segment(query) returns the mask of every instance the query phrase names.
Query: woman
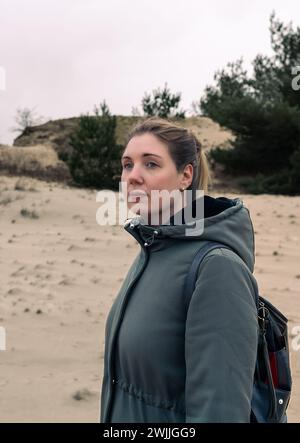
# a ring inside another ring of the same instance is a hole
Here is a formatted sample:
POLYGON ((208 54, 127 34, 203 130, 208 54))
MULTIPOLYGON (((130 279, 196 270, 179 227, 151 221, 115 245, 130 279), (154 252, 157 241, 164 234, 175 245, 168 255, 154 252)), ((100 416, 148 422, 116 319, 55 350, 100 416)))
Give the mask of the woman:
POLYGON ((248 212, 240 199, 214 198, 206 195, 197 198, 196 192, 198 188, 208 191, 209 173, 205 157, 199 142, 192 132, 161 119, 151 118, 136 126, 131 132, 122 157, 122 181, 127 187, 128 206, 133 210, 139 206, 135 216, 125 224, 125 230, 139 242, 140 250, 129 271, 108 315, 105 333, 104 373, 101 396, 101 422, 250 422, 251 399, 257 348, 257 315, 253 285, 254 249, 253 227, 248 212), (235 251, 220 248, 208 253, 199 268, 197 282, 187 310, 185 304, 184 282, 193 258, 198 250, 209 241, 217 241, 225 244, 235 251), (153 190, 181 191, 190 190, 194 196, 191 204, 184 200, 178 212, 177 200, 173 198, 169 220, 163 215, 165 207, 161 198, 156 206, 148 204, 149 223, 144 223, 146 211, 144 194, 151 204, 153 190), (204 203, 204 229, 196 235, 187 235, 186 208, 190 205, 194 214, 198 202, 204 203), (137 204, 129 197, 141 196, 137 204), (174 222, 179 213, 182 224, 174 222), (152 215, 160 218, 151 224, 152 215))

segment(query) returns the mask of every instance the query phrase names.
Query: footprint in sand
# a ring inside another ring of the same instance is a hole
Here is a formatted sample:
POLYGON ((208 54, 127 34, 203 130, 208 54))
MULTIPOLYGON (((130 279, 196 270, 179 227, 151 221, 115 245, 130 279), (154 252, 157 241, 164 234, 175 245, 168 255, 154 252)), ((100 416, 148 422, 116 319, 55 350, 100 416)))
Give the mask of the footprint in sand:
POLYGON ((22 292, 19 288, 15 287, 10 289, 5 293, 8 295, 17 295, 21 293, 22 292))
POLYGON ((70 286, 72 283, 70 279, 66 278, 64 279, 63 279, 57 284, 64 286, 70 286))
POLYGON ((81 248, 79 246, 72 244, 67 248, 67 251, 79 251, 83 248, 81 248))
POLYGON ((21 271, 25 269, 25 266, 21 266, 20 268, 15 271, 11 274, 9 275, 12 277, 18 276, 18 275, 21 271))
POLYGON ((72 394, 72 398, 75 400, 79 401, 84 400, 89 400, 97 396, 97 394, 93 392, 86 388, 85 388, 78 390, 72 394))

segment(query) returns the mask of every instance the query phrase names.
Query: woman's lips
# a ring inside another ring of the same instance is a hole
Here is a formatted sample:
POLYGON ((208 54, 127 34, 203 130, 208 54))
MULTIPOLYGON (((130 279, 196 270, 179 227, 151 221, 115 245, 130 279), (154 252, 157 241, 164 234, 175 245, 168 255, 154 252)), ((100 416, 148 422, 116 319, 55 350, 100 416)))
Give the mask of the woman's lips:
POLYGON ((134 194, 136 195, 141 194, 139 195, 143 194, 143 195, 147 194, 146 191, 142 190, 133 190, 128 192, 130 193, 128 194, 134 194))
POLYGON ((139 198, 146 197, 147 195, 148 194, 144 191, 132 191, 128 193, 128 199, 129 197, 132 198, 130 197, 139 198))

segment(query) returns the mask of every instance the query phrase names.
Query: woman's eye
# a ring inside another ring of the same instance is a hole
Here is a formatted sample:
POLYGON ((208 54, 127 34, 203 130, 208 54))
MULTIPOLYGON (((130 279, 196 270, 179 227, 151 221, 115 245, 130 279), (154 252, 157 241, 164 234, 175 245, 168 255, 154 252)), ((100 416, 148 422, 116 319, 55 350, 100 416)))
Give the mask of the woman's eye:
POLYGON ((128 162, 127 164, 123 164, 123 168, 125 169, 129 169, 126 167, 131 165, 129 163, 128 162))
MULTIPOLYGON (((153 162, 147 162, 146 165, 148 168, 148 164, 150 169, 157 167, 157 166, 158 165, 153 162)), ((123 168, 126 169, 127 169, 133 165, 130 163, 126 163, 128 164, 123 164, 123 168)))
POLYGON ((152 165, 154 166, 150 166, 152 167, 150 168, 158 166, 153 162, 148 162, 147 165, 152 165))

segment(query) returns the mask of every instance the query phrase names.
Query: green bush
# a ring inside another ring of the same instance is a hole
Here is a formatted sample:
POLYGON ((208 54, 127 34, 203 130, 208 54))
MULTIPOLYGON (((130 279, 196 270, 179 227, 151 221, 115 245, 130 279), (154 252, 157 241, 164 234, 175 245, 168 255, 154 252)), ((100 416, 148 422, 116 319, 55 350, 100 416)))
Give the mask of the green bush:
POLYGON ((255 194, 268 193, 272 194, 293 195, 299 195, 300 185, 300 147, 293 154, 290 159, 290 163, 289 167, 280 172, 270 175, 258 174, 252 177, 239 178, 238 184, 244 188, 248 192, 255 194))
POLYGON ((116 123, 116 116, 111 115, 109 110, 104 100, 99 109, 95 106, 95 116, 82 115, 77 128, 70 138, 70 143, 73 149, 72 153, 67 160, 71 174, 75 182, 83 186, 96 188, 118 190, 118 186, 120 178, 121 169, 120 158, 122 147, 116 143, 115 137, 116 123))
POLYGON ((172 94, 168 87, 166 83, 163 89, 158 88, 152 91, 152 98, 150 94, 145 94, 142 100, 142 106, 145 117, 149 117, 154 116, 162 118, 168 118, 172 117, 185 119, 185 111, 181 110, 180 112, 178 109, 181 98, 181 93, 172 94))

